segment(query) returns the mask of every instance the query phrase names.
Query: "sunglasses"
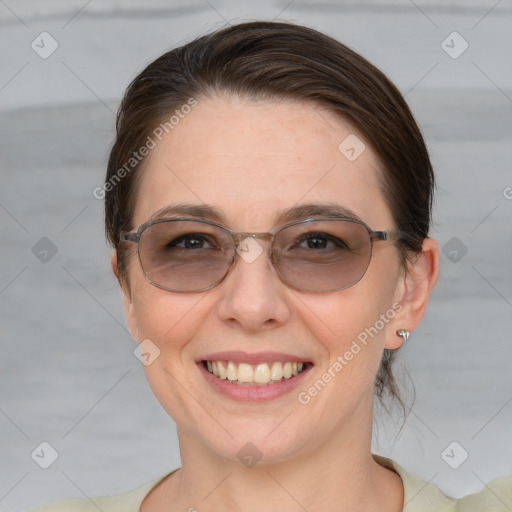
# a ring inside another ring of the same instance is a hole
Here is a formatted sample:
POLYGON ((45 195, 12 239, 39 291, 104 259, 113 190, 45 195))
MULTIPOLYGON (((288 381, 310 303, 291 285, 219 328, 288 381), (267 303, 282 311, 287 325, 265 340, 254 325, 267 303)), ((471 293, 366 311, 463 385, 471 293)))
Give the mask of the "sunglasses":
POLYGON ((120 241, 135 243, 142 270, 149 283, 164 290, 182 293, 205 291, 214 287, 223 281, 238 255, 249 264, 264 252, 257 239, 270 241, 270 259, 281 280, 286 284, 301 291, 312 292, 332 292, 349 288, 360 281, 369 267, 374 242, 396 240, 408 235, 402 232, 374 231, 361 221, 353 219, 327 218, 298 220, 282 226, 272 233, 252 233, 236 232, 224 226, 209 221, 187 218, 166 218, 147 222, 139 227, 136 232, 121 232, 120 241))

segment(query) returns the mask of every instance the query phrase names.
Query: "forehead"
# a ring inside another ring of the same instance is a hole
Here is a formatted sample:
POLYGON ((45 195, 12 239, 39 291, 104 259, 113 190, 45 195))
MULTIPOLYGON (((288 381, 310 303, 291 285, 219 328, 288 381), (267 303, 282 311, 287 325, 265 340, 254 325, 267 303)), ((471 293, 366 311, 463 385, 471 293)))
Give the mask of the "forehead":
POLYGON ((168 130, 146 158, 138 186, 134 220, 136 227, 164 208, 177 203, 213 205, 220 213, 221 220, 235 229, 264 231, 286 216, 285 211, 302 204, 336 204, 353 212, 377 230, 377 223, 389 228, 391 217, 380 188, 378 159, 360 134, 347 122, 337 115, 313 104, 287 101, 249 101, 234 97, 215 97, 198 100, 197 105, 168 130))

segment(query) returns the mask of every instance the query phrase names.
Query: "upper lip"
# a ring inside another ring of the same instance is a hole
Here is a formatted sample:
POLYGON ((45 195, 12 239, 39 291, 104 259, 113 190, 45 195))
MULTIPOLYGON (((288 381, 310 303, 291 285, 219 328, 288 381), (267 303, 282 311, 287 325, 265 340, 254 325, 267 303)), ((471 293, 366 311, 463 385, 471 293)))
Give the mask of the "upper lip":
POLYGON ((268 352, 248 353, 241 351, 224 351, 209 354, 201 358, 198 362, 205 361, 231 361, 235 363, 245 363, 252 364, 281 362, 311 362, 311 360, 303 358, 303 357, 291 354, 274 352, 268 352))

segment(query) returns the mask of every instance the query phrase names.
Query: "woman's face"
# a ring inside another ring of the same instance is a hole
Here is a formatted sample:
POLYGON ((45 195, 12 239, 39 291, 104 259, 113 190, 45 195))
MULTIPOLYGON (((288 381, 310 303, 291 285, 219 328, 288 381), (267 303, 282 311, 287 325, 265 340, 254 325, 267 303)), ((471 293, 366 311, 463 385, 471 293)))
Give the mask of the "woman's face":
MULTIPOLYGON (((375 242, 371 264, 360 282, 346 290, 324 293, 309 293, 290 288, 280 280, 268 257, 269 241, 258 241, 264 251, 251 263, 238 256, 227 277, 217 286, 205 292, 177 293, 162 290, 148 283, 135 256, 129 269, 129 292, 123 295, 129 327, 138 342, 149 339, 161 353, 144 369, 157 399, 176 422, 182 444, 187 439, 206 456, 217 455, 234 460, 249 455, 271 463, 320 449, 328 438, 348 443, 367 436, 370 430, 374 381, 385 345, 396 349, 400 341, 394 332, 402 327, 399 301, 403 294, 404 279, 396 247, 390 242, 375 242), (262 386, 242 397, 244 386, 217 378, 208 372, 203 362, 212 359, 252 364, 253 371, 259 363, 288 362, 307 362, 305 371, 289 380, 262 386)), ((342 143, 351 134, 360 137, 351 126, 333 114, 306 103, 247 102, 231 97, 203 99, 167 134, 147 158, 139 186, 133 223, 136 229, 161 209, 174 205, 209 205, 221 212, 223 225, 240 232, 267 232, 279 227, 275 219, 286 210, 305 204, 323 205, 330 203, 352 211, 374 230, 386 230, 395 227, 378 182, 379 163, 369 146, 356 158, 342 143)))

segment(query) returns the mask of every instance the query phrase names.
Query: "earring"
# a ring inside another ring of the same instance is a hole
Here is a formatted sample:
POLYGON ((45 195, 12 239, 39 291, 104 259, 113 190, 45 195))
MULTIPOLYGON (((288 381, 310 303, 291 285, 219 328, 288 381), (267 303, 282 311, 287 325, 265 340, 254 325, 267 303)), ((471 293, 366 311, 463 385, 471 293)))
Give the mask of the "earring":
POLYGON ((408 339, 410 335, 410 332, 404 329, 400 329, 396 331, 397 336, 402 337, 404 342, 406 342, 408 339))

